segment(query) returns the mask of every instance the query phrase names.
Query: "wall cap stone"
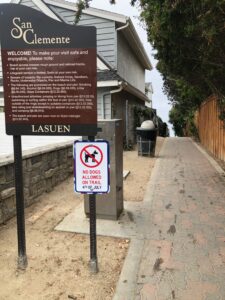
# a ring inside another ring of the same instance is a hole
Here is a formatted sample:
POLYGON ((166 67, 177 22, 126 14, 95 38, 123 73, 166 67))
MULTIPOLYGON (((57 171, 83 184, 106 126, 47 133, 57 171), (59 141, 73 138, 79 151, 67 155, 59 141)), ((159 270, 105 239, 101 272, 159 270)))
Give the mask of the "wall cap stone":
POLYGON ((1 197, 2 201, 3 200, 15 195, 15 187, 11 187, 13 188, 9 188, 4 190, 0 193, 1 197))
MULTIPOLYGON (((66 142, 62 142, 55 144, 47 145, 40 147, 38 147, 31 149, 23 151, 23 159, 26 159, 32 157, 36 155, 44 154, 52 151, 56 151, 57 150, 66 148, 71 145, 71 146, 73 145, 73 141, 68 141, 66 142)), ((14 163, 14 158, 13 154, 11 155, 4 155, 0 157, 0 167, 3 166, 14 163)))

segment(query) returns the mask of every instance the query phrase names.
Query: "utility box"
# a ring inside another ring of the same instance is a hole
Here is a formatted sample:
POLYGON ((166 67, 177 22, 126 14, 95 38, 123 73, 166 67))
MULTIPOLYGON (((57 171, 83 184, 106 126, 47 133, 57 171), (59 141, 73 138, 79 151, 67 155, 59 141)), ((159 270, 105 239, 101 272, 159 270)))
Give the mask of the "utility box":
MULTIPOLYGON (((98 120, 98 128, 101 128, 102 131, 97 134, 96 139, 103 139, 109 141, 110 151, 110 193, 100 195, 96 195, 96 212, 97 218, 115 220, 117 220, 122 212, 124 207, 123 202, 123 135, 122 120, 115 119, 111 119, 107 120, 105 119, 103 120, 98 120)), ((85 214, 89 217, 89 199, 88 195, 84 195, 84 206, 85 214)))

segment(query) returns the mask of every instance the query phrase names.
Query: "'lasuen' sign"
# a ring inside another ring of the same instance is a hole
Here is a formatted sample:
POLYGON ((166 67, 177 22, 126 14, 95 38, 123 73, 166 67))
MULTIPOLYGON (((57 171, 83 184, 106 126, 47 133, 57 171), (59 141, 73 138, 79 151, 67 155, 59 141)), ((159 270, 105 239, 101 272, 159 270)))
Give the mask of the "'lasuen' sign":
POLYGON ((95 135, 97 131, 96 72, 96 28, 64 24, 54 20, 35 10, 22 5, 4 4, 0 6, 0 35, 2 58, 6 124, 6 133, 11 135, 95 135))

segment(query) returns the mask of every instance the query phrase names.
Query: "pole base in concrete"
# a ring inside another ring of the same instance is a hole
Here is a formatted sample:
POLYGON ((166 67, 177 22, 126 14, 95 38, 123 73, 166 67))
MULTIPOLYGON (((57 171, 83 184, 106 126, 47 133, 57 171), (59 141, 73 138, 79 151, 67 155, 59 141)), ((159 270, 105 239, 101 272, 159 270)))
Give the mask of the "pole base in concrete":
POLYGON ((28 264, 27 257, 26 255, 22 256, 19 256, 17 260, 17 268, 23 270, 25 270, 26 269, 28 264))
POLYGON ((98 273, 99 269, 98 268, 98 264, 97 260, 90 260, 89 262, 89 266, 90 272, 94 274, 98 273))

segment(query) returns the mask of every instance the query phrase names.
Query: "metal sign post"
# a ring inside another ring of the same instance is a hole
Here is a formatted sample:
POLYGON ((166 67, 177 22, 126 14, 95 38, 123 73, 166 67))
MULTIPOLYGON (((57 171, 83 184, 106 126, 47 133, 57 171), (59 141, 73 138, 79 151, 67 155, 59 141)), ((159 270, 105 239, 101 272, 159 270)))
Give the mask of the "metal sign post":
POLYGON ((26 243, 25 230, 24 204, 23 182, 22 161, 22 153, 21 140, 21 136, 15 136, 14 134, 13 138, 14 148, 14 160, 15 178, 16 200, 17 222, 17 226, 18 248, 18 268, 23 269, 27 267, 26 243))
POLYGON ((90 215, 90 264, 90 271, 93 273, 97 273, 98 271, 98 266, 97 251, 97 247, 96 228, 96 195, 94 194, 90 194, 89 197, 90 215))
MULTIPOLYGON (((94 194, 90 194, 89 197, 90 217, 90 271, 93 273, 97 273, 98 271, 97 249, 96 227, 96 195, 94 194)), ((90 142, 94 142, 95 141, 95 137, 93 136, 89 136, 88 139, 90 142)))
POLYGON ((107 141, 100 140, 96 141, 94 136, 88 136, 88 141, 75 141, 74 146, 74 164, 75 190, 76 192, 89 195, 90 221, 90 270, 93 274, 98 272, 97 246, 96 231, 96 194, 108 193, 110 189, 109 181, 109 145, 107 141))

